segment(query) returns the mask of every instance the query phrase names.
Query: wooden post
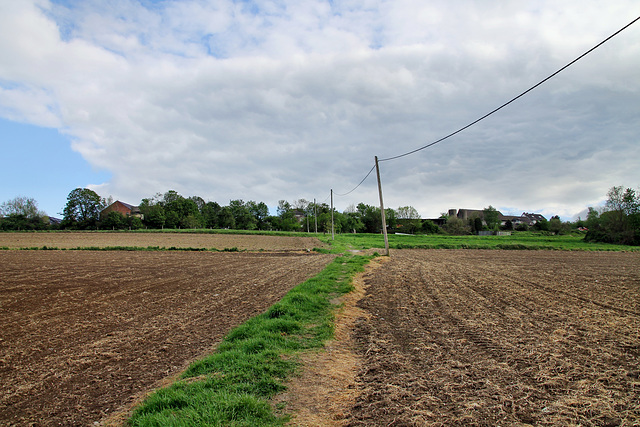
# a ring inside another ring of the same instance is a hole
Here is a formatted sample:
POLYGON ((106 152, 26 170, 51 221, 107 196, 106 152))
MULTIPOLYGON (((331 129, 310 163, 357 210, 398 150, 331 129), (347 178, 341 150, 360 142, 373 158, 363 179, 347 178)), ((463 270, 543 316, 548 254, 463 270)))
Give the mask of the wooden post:
POLYGON ((333 203, 333 191, 331 188, 331 226, 332 240, 335 240, 334 225, 334 217, 333 208, 334 210, 333 203))
POLYGON ((378 159, 375 155, 375 162, 377 177, 378 186, 380 203, 381 214, 382 224, 382 229, 384 238, 385 248, 385 255, 389 257, 389 246, 386 225, 386 220, 383 199, 381 183, 378 159))

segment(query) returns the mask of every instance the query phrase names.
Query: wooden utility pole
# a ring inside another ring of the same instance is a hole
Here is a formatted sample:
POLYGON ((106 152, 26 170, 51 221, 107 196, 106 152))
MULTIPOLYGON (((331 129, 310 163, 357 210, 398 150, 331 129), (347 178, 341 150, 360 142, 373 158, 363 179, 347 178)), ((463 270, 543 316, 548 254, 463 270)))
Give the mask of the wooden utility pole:
POLYGON ((382 229, 384 238, 385 248, 385 255, 389 257, 389 246, 387 233, 385 213, 383 199, 381 182, 380 178, 379 165, 377 156, 375 156, 375 163, 377 178, 379 194, 380 204, 382 223, 382 229))
POLYGON ((332 240, 335 240, 334 227, 334 216, 333 209, 334 211, 333 202, 333 191, 331 188, 331 226, 332 240))
POLYGON ((316 235, 318 231, 317 228, 317 209, 316 200, 314 197, 314 208, 315 226, 315 233, 316 235))

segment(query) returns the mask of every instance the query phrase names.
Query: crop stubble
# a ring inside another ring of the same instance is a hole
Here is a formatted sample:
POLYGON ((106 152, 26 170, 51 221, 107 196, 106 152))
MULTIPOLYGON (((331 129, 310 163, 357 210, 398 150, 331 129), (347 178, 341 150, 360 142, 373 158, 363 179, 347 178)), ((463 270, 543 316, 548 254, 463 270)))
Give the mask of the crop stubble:
POLYGON ((154 387, 162 379, 180 372, 190 362, 213 348, 231 328, 258 314, 277 301, 294 286, 320 271, 334 257, 329 255, 286 253, 265 253, 38 251, 0 251, 0 425, 87 425, 104 418, 154 387))
POLYGON ((459 425, 472 426, 515 425, 579 425, 588 426, 639 425, 640 415, 640 255, 632 253, 598 253, 543 251, 494 251, 409 250, 393 252, 391 260, 367 278, 367 294, 358 305, 370 315, 358 323, 354 332, 362 368, 357 377, 358 399, 343 425, 459 425))

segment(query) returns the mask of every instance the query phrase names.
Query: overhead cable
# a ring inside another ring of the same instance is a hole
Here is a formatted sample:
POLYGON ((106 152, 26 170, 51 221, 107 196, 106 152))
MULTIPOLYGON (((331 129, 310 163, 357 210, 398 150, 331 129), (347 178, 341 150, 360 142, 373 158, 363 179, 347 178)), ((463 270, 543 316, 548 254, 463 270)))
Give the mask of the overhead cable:
POLYGON ((370 170, 366 175, 360 182, 360 183, 351 190, 348 192, 343 194, 339 194, 334 192, 333 194, 336 196, 342 197, 347 195, 351 193, 357 189, 369 176, 375 168, 375 163, 370 170))
POLYGON ((500 110, 515 101, 544 83, 558 74, 584 57, 632 25, 640 19, 640 17, 637 17, 631 22, 590 49, 569 63, 558 70, 541 81, 515 97, 476 120, 461 128, 433 142, 408 152, 379 160, 381 162, 393 160, 413 154, 437 144, 467 129, 500 110))

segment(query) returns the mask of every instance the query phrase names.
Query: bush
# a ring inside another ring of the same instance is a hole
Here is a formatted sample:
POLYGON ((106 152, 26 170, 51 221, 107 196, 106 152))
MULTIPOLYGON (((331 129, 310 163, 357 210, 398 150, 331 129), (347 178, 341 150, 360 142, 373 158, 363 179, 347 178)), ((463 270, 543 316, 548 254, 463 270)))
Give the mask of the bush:
POLYGON ((584 240, 591 242, 598 242, 640 246, 640 195, 635 190, 628 188, 623 191, 623 186, 612 187, 607 194, 608 198, 604 209, 598 210, 590 207, 587 219, 587 225, 589 228, 584 240))
POLYGON ((436 225, 433 221, 429 220, 424 220, 422 224, 422 231, 426 234, 437 234, 442 233, 442 231, 440 227, 436 225))
POLYGON ((107 216, 100 224, 101 228, 106 229, 111 229, 113 230, 126 228, 126 220, 125 216, 121 213, 116 211, 110 211, 107 216))
POLYGON ((640 246, 640 230, 629 230, 616 232, 608 231, 603 228, 597 228, 595 229, 591 229, 585 234, 584 240, 588 242, 596 242, 614 244, 630 245, 635 246, 640 246))
POLYGON ((24 215, 18 214, 12 214, 0 219, 0 230, 7 231, 22 231, 41 230, 46 229, 48 224, 40 217, 32 217, 30 218, 24 215))

